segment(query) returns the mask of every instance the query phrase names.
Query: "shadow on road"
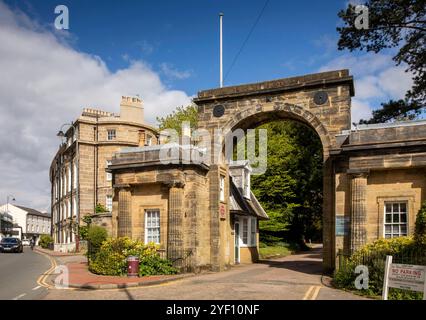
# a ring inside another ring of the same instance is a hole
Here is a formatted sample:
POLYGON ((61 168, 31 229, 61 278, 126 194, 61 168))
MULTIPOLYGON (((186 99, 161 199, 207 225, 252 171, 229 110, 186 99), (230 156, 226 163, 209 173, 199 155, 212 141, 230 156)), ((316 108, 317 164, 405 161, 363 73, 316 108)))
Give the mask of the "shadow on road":
POLYGON ((284 258, 278 259, 260 260, 259 263, 268 265, 269 267, 286 269, 312 275, 323 275, 322 256, 322 247, 316 247, 308 251, 300 252, 290 256, 284 258))

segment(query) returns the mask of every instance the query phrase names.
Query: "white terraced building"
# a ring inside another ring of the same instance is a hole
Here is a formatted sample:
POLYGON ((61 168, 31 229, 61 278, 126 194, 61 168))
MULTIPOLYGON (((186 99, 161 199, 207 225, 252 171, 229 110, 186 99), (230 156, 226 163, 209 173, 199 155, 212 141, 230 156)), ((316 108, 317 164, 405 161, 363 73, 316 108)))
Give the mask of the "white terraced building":
POLYGON ((46 212, 41 212, 32 208, 28 208, 23 206, 13 205, 9 203, 8 205, 4 204, 5 205, 0 206, 0 213, 8 213, 13 219, 13 225, 22 228, 22 239, 30 239, 33 237, 35 237, 37 245, 42 234, 51 234, 51 216, 46 212))

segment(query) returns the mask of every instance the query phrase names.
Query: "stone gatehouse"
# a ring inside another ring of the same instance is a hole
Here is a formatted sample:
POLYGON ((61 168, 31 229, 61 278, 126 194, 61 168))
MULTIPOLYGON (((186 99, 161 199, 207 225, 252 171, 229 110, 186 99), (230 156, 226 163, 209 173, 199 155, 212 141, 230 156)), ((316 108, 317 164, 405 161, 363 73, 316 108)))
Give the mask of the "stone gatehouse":
MULTIPOLYGON (((365 243, 383 237, 402 236, 413 232, 415 215, 425 198, 426 186, 426 121, 363 126, 351 130, 351 98, 354 94, 353 78, 347 69, 245 85, 201 91, 194 101, 199 107, 198 126, 211 133, 220 128, 225 134, 237 129, 247 130, 272 120, 287 119, 301 122, 313 129, 321 139, 323 150, 323 221, 324 269, 334 269, 337 249, 354 250, 365 243)), ((257 257, 258 220, 268 218, 257 201, 248 193, 244 194, 244 183, 237 176, 244 176, 245 165, 231 167, 225 162, 163 164, 159 159, 160 146, 123 150, 115 155, 108 169, 113 175, 114 192, 112 229, 114 235, 121 236, 125 235, 148 241, 154 236, 165 248, 169 257, 173 259, 190 259, 191 268, 195 270, 204 269, 221 270, 240 261, 255 261, 257 257), (243 237, 247 248, 243 250, 239 245, 243 237), (154 234, 151 228, 157 228, 154 234)), ((217 141, 211 141, 212 148, 217 148, 217 141)))

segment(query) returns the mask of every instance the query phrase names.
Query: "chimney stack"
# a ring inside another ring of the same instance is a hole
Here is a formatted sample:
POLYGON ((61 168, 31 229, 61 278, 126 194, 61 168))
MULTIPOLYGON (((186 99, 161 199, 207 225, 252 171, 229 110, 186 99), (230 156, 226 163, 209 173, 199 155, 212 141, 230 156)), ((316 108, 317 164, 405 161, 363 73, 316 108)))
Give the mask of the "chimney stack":
POLYGON ((122 97, 120 105, 120 119, 127 121, 140 123, 144 123, 144 111, 141 98, 137 97, 127 96, 122 96, 122 97))

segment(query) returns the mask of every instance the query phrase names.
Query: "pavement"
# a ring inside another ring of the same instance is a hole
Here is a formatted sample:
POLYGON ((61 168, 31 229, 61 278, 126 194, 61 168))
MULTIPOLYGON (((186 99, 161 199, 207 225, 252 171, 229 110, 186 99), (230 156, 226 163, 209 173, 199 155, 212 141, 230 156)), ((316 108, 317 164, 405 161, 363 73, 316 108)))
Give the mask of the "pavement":
MULTIPOLYGON (((260 300, 264 299, 277 300, 364 300, 365 298, 330 287, 330 279, 322 275, 322 247, 316 247, 310 251, 272 260, 266 260, 256 264, 238 265, 225 272, 200 274, 160 283, 156 282, 148 283, 142 287, 127 286, 123 288, 93 290, 73 288, 61 289, 50 287, 43 299, 64 300, 113 300, 122 299, 126 300, 149 299, 162 300, 167 299, 180 300, 185 299, 208 300, 260 300)), ((55 257, 57 264, 63 263, 71 268, 70 282, 75 281, 72 274, 75 272, 83 274, 83 265, 80 256, 55 257)), ((111 279, 100 276, 107 282, 100 282, 105 285, 111 279)))
POLYGON ((49 292, 48 290, 37 282, 51 266, 50 261, 41 255, 27 247, 24 247, 24 253, 0 253, 0 300, 31 300, 40 299, 49 292))
POLYGON ((52 267, 46 276, 41 279, 41 284, 47 288, 58 288, 62 289, 67 288, 90 289, 104 289, 123 288, 141 286, 145 286, 163 283, 192 276, 192 274, 164 275, 139 277, 132 278, 125 276, 106 276, 93 274, 89 271, 86 256, 80 254, 62 253, 55 252, 48 250, 37 248, 36 250, 47 257, 51 261, 52 267))

